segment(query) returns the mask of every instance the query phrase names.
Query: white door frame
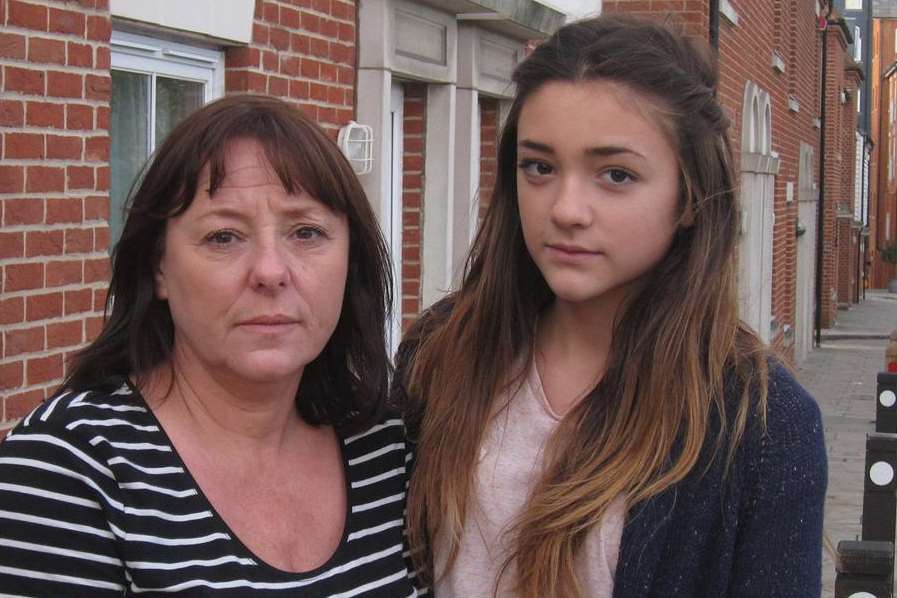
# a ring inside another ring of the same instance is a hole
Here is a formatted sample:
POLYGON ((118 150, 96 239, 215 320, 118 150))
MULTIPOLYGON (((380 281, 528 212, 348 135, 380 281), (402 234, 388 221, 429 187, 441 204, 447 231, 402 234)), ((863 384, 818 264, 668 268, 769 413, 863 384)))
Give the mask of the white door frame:
POLYGON ((394 354, 401 339, 402 305, 403 217, 403 167, 404 145, 403 141, 404 129, 403 123, 404 113, 404 88, 401 83, 393 80, 391 84, 389 113, 390 117, 390 149, 389 162, 391 167, 389 182, 389 212, 383 219, 383 226, 389 249, 394 276, 393 285, 393 300, 391 320, 388 327, 387 341, 390 354, 394 354))

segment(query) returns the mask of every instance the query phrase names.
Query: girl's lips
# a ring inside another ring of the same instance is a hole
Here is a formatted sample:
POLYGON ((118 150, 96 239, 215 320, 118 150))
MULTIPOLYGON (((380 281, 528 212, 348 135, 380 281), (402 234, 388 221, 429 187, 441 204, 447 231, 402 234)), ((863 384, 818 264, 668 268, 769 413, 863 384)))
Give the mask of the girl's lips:
POLYGON ((551 249, 565 253, 576 254, 596 254, 597 252, 589 250, 585 248, 579 246, 562 244, 548 244, 547 246, 551 249))
POLYGON ((554 259, 558 261, 571 262, 578 262, 587 260, 596 256, 600 255, 600 252, 588 250, 584 248, 577 246, 558 244, 549 244, 545 246, 549 250, 549 255, 554 259))

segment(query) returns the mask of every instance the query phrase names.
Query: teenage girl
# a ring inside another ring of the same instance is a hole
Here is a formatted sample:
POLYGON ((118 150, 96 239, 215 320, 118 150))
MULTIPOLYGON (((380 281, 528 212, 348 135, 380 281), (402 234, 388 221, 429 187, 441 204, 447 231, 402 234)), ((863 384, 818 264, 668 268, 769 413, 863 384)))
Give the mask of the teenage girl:
POLYGON ((408 497, 407 530, 422 579, 430 582, 438 597, 520 596, 530 598, 593 596, 620 598, 818 597, 820 590, 821 536, 827 465, 820 414, 813 400, 738 317, 736 282, 739 215, 727 118, 715 96, 717 70, 707 45, 663 25, 622 17, 604 16, 565 26, 533 52, 514 72, 517 92, 501 137, 495 190, 459 289, 427 312, 405 339, 397 360, 396 399, 404 402, 410 438, 416 442, 416 463, 408 497))

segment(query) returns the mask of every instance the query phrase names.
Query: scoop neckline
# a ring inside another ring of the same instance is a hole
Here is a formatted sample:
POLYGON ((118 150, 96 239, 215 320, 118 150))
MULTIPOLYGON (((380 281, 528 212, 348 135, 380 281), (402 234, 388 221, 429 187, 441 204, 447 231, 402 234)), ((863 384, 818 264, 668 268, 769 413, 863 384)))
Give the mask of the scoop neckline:
POLYGON ((343 528, 340 540, 333 552, 324 563, 308 571, 294 572, 276 567, 260 557, 243 542, 214 506, 184 461, 164 427, 147 401, 130 377, 126 376, 125 383, 141 403, 171 450, 172 455, 197 492, 197 497, 239 550, 257 565, 279 576, 297 580, 313 577, 333 568, 340 560, 348 549, 348 538, 356 522, 352 508, 352 489, 349 477, 349 459, 346 453, 346 439, 337 427, 333 428, 338 440, 343 468, 343 477, 346 493, 346 510, 343 521, 343 528))

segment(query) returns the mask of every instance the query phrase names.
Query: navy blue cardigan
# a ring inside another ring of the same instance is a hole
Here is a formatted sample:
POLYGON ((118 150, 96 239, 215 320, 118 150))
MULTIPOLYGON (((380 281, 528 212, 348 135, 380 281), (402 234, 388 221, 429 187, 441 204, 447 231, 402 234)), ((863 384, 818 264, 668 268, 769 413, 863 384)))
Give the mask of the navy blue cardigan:
MULTIPOLYGON (((631 510, 623 533, 613 598, 717 598, 817 598, 821 591, 821 553, 824 504, 827 480, 827 462, 820 412, 815 402, 782 366, 771 367, 766 430, 754 419, 727 477, 723 476, 724 457, 714 460, 705 475, 701 464, 681 483, 631 510)), ((709 442, 701 461, 705 465, 710 452, 709 442)))
MULTIPOLYGON (((817 598, 821 591, 821 553, 824 503, 827 480, 827 463, 820 412, 815 402, 781 365, 773 364, 770 370, 766 428, 753 415, 728 475, 724 475, 725 451, 711 460, 714 433, 709 435, 699 463, 682 482, 630 510, 624 527, 615 579, 614 598, 817 598)), ((398 406, 405 402, 404 376, 416 342, 405 342, 398 352, 392 400, 398 406)))

